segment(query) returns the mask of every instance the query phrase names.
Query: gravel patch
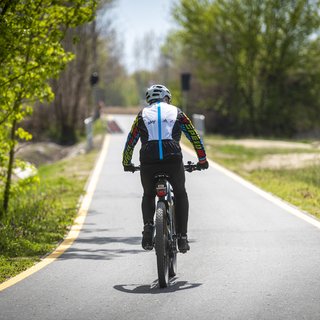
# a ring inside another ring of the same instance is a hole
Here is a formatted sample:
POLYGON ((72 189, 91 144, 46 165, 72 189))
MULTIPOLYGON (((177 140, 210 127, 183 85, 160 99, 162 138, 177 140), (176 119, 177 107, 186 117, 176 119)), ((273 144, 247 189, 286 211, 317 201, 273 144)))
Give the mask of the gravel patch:
POLYGON ((272 169, 277 170, 282 169, 296 169, 301 168, 312 165, 316 165, 320 163, 320 154, 310 153, 292 153, 283 155, 279 154, 271 155, 267 155, 260 161, 254 161, 242 165, 243 168, 248 171, 252 171, 262 169, 272 169))
POLYGON ((241 139, 237 140, 222 140, 224 141, 216 140, 215 139, 214 144, 219 144, 240 145, 252 148, 287 148, 308 149, 319 148, 319 143, 316 142, 312 144, 304 143, 293 142, 279 141, 266 140, 252 139, 241 139))

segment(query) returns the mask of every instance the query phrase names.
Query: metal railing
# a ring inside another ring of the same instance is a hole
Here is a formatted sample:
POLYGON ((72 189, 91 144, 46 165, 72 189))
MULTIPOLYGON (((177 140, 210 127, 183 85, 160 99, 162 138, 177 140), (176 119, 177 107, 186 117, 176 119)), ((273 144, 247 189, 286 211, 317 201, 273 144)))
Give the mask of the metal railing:
POLYGON ((107 118, 101 116, 96 120, 95 121, 93 117, 90 117, 84 120, 85 125, 86 129, 86 134, 88 146, 87 147, 87 152, 90 152, 93 148, 93 137, 98 134, 100 134, 100 129, 103 137, 107 132, 107 118), (99 129, 99 125, 100 123, 100 127, 99 129))
POLYGON ((194 126, 202 141, 202 143, 204 143, 205 131, 205 116, 200 114, 193 114, 192 117, 192 122, 194 126))
POLYGON ((88 146, 87 152, 91 151, 93 148, 93 134, 92 129, 93 117, 90 117, 84 120, 84 121, 86 129, 86 134, 88 146))

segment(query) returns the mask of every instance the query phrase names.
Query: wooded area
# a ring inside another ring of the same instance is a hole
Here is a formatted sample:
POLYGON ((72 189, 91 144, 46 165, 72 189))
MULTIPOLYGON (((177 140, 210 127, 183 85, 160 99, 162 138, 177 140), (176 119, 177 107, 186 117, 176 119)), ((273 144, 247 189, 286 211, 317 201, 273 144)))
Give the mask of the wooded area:
POLYGON ((33 137, 18 125, 22 119, 32 114, 32 104, 39 100, 53 101, 54 95, 48 81, 58 77, 67 64, 71 62, 74 57, 72 53, 65 50, 61 41, 66 35, 69 29, 84 24, 93 20, 97 4, 96 0, 78 0, 71 2, 52 0, 25 1, 11 0, 0 0, 0 7, 0 106, 1 110, 0 117, 0 164, 3 195, 1 203, 0 218, 7 212, 10 197, 28 189, 28 183, 36 182, 37 177, 32 177, 19 182, 12 185, 12 172, 15 167, 25 168, 27 164, 15 159, 15 148, 17 144, 17 139, 29 140, 33 137))
POLYGON ((188 114, 201 113, 206 114, 206 131, 235 136, 254 136, 290 138, 299 133, 320 127, 320 67, 319 17, 320 1, 308 0, 180 0, 172 7, 172 15, 178 27, 169 33, 163 46, 159 49, 160 40, 149 29, 134 42, 135 71, 130 75, 122 63, 123 45, 112 23, 115 18, 104 15, 118 1, 114 0, 78 0, 72 1, 48 0, 21 1, 17 0, 0 0, 0 166, 2 214, 7 211, 10 196, 19 194, 22 185, 37 183, 36 177, 12 184, 11 177, 13 168, 28 166, 14 158, 18 140, 49 140, 68 145, 75 143, 84 132, 84 119, 92 114, 100 99, 108 106, 137 106, 144 100, 146 88, 152 82, 167 85, 173 96, 172 104, 182 108, 181 73, 191 73, 191 89, 188 93, 188 114), (95 98, 89 80, 94 71, 100 75, 95 98))
POLYGON ((299 0, 182 0, 174 8, 174 17, 181 28, 168 37, 169 52, 174 52, 173 64, 192 73, 195 78, 194 89, 191 97, 193 105, 211 110, 214 115, 214 122, 208 130, 226 134, 279 137, 291 137, 296 133, 318 127, 320 122, 319 82, 320 78, 319 59, 320 54, 319 29, 320 24, 319 9, 319 1, 299 0))

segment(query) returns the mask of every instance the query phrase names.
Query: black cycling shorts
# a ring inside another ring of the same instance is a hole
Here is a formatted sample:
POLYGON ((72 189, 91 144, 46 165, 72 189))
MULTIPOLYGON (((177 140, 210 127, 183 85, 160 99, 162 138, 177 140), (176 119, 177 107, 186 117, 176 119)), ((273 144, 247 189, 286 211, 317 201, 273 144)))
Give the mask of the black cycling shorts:
POLYGON ((140 174, 141 178, 141 182, 144 190, 142 201, 142 207, 143 219, 145 224, 150 221, 153 221, 153 217, 155 212, 155 198, 156 194, 155 187, 157 180, 153 177, 158 173, 166 173, 170 175, 170 179, 168 179, 174 191, 177 228, 177 233, 187 233, 188 211, 188 199, 185 187, 185 173, 183 163, 179 158, 179 161, 171 162, 158 162, 145 164, 141 164, 140 174))

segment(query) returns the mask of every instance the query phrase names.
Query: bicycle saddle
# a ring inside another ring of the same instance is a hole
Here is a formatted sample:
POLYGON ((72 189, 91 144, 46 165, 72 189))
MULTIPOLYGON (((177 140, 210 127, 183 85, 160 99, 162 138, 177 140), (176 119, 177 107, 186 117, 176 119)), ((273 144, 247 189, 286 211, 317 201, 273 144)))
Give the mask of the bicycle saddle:
POLYGON ((159 179, 157 178, 162 178, 169 179, 170 177, 170 175, 166 173, 158 173, 154 175, 154 178, 159 179))

